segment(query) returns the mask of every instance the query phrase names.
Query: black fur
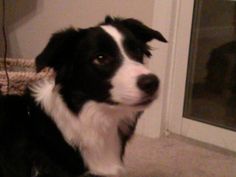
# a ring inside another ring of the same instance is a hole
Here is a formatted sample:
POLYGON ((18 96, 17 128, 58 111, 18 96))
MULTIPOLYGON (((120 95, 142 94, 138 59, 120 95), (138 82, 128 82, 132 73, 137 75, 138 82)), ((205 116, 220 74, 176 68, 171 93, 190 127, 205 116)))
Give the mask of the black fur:
POLYGON ((36 105, 33 99, 28 95, 22 96, 6 96, 1 98, 1 109, 0 111, 3 115, 0 120, 0 138, 1 142, 0 151, 0 164, 2 176, 0 177, 29 177, 33 175, 36 168, 39 173, 38 177, 51 176, 63 177, 68 176, 75 177, 79 174, 83 174, 86 170, 79 152, 75 151, 72 147, 67 144, 63 138, 60 132, 52 121, 50 117, 48 117, 40 107, 36 105))
MULTIPOLYGON (((52 120, 36 102, 28 90, 24 96, 0 96, 0 177, 77 177, 88 171, 81 156, 79 149, 72 148, 64 139, 60 131, 52 120)), ((116 71, 122 63, 122 58, 119 52, 117 44, 99 26, 91 28, 85 29, 75 29, 71 28, 54 34, 41 54, 36 59, 36 66, 38 72, 47 67, 52 68, 56 74, 55 82, 59 87, 59 92, 63 100, 67 106, 73 113, 78 114, 82 107, 87 101, 92 100, 109 104, 114 104, 110 98, 109 90, 113 87, 109 81, 116 71), (94 65, 94 60, 101 56, 105 57, 106 65, 94 65)), ((149 46, 145 43, 155 38, 166 43, 166 41, 160 33, 149 28, 137 20, 131 19, 114 19, 108 16, 103 24, 110 24, 116 27, 122 32, 125 37, 124 45, 127 52, 133 59, 142 63, 144 55, 150 56, 149 46)), ((122 148, 121 157, 123 156, 126 143, 130 138, 134 132, 137 120, 131 125, 124 122, 122 126, 118 127, 118 131, 122 148), (129 129, 125 132, 121 129, 129 129)))

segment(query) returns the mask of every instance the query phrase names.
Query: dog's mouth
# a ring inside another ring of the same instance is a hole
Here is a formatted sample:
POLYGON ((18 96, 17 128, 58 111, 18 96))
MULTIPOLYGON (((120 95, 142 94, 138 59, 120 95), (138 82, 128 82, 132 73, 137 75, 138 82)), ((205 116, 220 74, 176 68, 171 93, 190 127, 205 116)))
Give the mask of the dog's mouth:
POLYGON ((156 96, 152 96, 154 97, 150 97, 144 98, 139 102, 132 104, 127 104, 119 102, 118 102, 111 100, 107 100, 106 103, 109 103, 111 105, 125 105, 133 107, 143 107, 148 106, 158 97, 156 96))
POLYGON ((137 107, 142 106, 147 106, 151 104, 156 98, 157 97, 150 97, 152 98, 148 98, 144 99, 141 101, 133 105, 134 106, 136 107, 139 106, 137 107))

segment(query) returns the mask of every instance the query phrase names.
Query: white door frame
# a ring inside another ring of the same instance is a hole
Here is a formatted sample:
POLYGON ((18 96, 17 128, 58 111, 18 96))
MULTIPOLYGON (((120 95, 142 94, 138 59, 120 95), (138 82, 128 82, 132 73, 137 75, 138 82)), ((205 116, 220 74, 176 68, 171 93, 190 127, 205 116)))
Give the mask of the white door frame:
POLYGON ((173 35, 173 41, 172 46, 169 52, 171 53, 169 58, 171 65, 169 71, 170 72, 169 77, 169 81, 167 97, 166 111, 165 120, 166 118, 165 127, 166 129, 178 134, 181 134, 182 124, 182 115, 184 102, 185 86, 187 72, 188 56, 188 50, 190 42, 191 30, 193 7, 194 0, 176 0, 175 13, 175 20, 174 18, 175 23, 173 35))
POLYGON ((187 70, 188 59, 189 49, 191 30, 193 9, 194 0, 176 0, 175 9, 175 16, 173 32, 172 45, 169 50, 170 54, 170 63, 169 78, 166 96, 167 101, 165 107, 164 105, 165 110, 164 121, 165 119, 164 129, 168 131, 199 140, 205 142, 219 146, 231 150, 236 151, 236 132, 217 127, 196 121, 191 120, 183 117, 183 111, 185 90, 185 86, 187 70))

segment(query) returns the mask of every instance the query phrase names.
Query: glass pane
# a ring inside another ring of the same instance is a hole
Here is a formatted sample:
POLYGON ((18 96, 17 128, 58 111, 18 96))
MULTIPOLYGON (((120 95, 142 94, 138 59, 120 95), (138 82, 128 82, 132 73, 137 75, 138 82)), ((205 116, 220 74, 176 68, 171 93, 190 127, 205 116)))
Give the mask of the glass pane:
POLYGON ((191 40, 186 88, 184 112, 184 117, 207 123, 236 131, 236 0, 196 0, 194 10, 191 40))

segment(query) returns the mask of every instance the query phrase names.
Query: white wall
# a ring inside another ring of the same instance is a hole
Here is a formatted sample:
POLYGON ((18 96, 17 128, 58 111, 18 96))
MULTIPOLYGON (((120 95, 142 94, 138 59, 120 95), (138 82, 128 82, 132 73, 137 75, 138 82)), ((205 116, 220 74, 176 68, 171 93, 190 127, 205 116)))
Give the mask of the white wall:
POLYGON ((32 58, 39 54, 39 53, 46 44, 51 34, 56 31, 70 26, 79 27, 86 27, 95 25, 103 20, 106 15, 109 14, 113 16, 130 17, 134 17, 142 21, 148 25, 151 25, 153 16, 153 8, 154 0, 104 0, 75 0, 71 1, 59 0, 22 0, 18 1, 14 0, 6 0, 7 10, 7 26, 9 38, 9 50, 8 57, 17 57, 32 58))

